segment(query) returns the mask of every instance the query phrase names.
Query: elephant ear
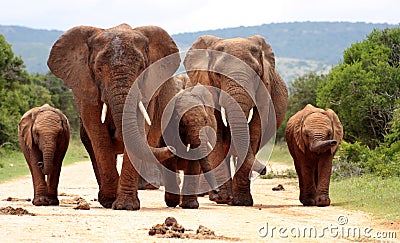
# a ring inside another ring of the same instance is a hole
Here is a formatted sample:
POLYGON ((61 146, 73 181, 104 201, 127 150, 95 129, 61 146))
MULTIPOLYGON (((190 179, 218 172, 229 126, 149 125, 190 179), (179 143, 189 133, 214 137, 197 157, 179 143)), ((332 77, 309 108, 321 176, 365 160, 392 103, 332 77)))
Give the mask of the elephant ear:
POLYGON ((61 123, 64 133, 68 135, 69 137, 70 133, 70 125, 68 119, 65 115, 66 114, 63 114, 61 110, 54 108, 59 115, 61 123))
POLYGON ((247 38, 258 44, 261 48, 261 64, 263 68, 262 76, 261 78, 264 82, 270 80, 270 78, 276 78, 274 77, 270 77, 275 71, 275 58, 274 53, 271 46, 265 39, 265 38, 260 35, 257 35, 247 38))
POLYGON ((337 115, 333 110, 329 109, 328 108, 325 112, 330 119, 331 119, 333 126, 332 125, 333 133, 333 139, 337 141, 337 145, 331 148, 331 152, 333 155, 336 151, 339 145, 339 144, 343 137, 343 128, 341 123, 337 115))
MULTIPOLYGON (((133 30, 138 31, 148 38, 149 42, 149 60, 151 64, 163 58, 175 53, 180 52, 176 44, 170 35, 163 29, 157 26, 141 26, 143 27, 138 27, 133 30)), ((174 58, 174 63, 172 63, 176 66, 176 70, 179 66, 180 58, 174 58)), ((179 57, 179 55, 176 56, 179 57)))
POLYGON ((197 85, 200 81, 202 85, 216 86, 211 83, 208 72, 210 63, 210 56, 208 52, 196 52, 196 50, 207 49, 211 49, 217 43, 224 39, 210 35, 206 35, 198 38, 193 44, 187 53, 185 57, 184 64, 185 68, 190 79, 193 86, 197 85))
POLYGON ((91 70, 89 66, 89 49, 88 42, 89 38, 103 30, 103 29, 87 26, 78 26, 69 30, 59 37, 52 47, 47 63, 48 66, 54 75, 62 79, 67 87, 71 88, 74 92, 75 97, 77 98, 77 102, 83 101, 97 103, 98 97, 98 90, 93 79, 91 70))
MULTIPOLYGON (((257 44, 261 49, 261 57, 260 64, 262 67, 261 77, 260 77, 269 93, 274 106, 276 118, 276 129, 278 129, 284 120, 287 107, 288 99, 288 93, 287 88, 285 82, 276 69, 275 62, 275 57, 271 45, 267 42, 265 38, 260 35, 256 35, 248 38, 257 44)), ((260 87, 257 91, 256 98, 257 104, 262 104, 265 100, 266 94, 260 87)), ((263 106, 259 112, 261 114, 259 115, 268 114, 268 111, 265 109, 269 106, 263 106)))
POLYGON ((25 113, 22 117, 18 125, 18 134, 21 146, 23 144, 29 149, 27 150, 32 150, 33 142, 33 137, 32 130, 36 116, 39 111, 40 107, 35 107, 25 113))

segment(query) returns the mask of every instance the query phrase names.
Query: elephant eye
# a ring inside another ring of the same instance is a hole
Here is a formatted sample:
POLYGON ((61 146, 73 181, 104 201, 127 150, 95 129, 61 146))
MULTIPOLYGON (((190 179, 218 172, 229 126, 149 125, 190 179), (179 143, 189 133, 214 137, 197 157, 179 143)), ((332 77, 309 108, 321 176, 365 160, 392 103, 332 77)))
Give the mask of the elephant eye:
POLYGON ((331 131, 328 131, 327 137, 328 136, 330 138, 332 134, 331 131))

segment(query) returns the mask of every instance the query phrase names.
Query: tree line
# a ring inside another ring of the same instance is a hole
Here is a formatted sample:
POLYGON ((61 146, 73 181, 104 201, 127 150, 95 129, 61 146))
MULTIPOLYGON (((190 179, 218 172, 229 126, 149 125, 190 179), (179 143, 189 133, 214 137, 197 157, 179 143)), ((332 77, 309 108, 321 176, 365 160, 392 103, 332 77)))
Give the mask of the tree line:
POLYGON ((40 106, 47 103, 62 110, 68 117, 74 133, 76 133, 79 125, 79 119, 73 98, 72 92, 64 85, 62 81, 50 73, 44 74, 30 74, 26 71, 23 60, 19 57, 15 56, 10 45, 5 39, 3 35, 0 35, 0 147, 7 147, 18 148, 18 123, 23 114, 30 109, 36 106, 40 106))

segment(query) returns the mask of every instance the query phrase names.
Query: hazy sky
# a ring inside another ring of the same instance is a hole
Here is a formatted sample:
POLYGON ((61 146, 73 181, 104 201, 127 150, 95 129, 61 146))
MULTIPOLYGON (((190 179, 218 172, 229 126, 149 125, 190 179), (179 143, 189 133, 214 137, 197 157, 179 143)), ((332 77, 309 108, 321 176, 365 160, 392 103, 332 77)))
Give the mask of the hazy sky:
POLYGON ((0 18, 0 25, 18 25, 42 29, 51 29, 66 30, 78 25, 90 25, 103 28, 112 27, 121 23, 129 23, 132 27, 144 25, 157 25, 163 27, 171 34, 229 27, 258 25, 266 23, 271 23, 301 21, 343 21, 400 24, 400 0, 277 0, 273 1, 267 0, 203 0, 199 1, 181 0, 67 0, 37 0, 33 1, 19 0, 8 0, 1 3, 0 18))

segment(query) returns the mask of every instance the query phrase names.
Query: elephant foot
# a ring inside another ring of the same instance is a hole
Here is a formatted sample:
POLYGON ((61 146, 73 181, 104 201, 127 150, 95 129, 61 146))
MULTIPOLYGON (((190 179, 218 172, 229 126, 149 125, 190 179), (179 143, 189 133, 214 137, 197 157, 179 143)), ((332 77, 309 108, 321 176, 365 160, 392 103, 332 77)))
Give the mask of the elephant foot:
POLYGON ((59 205, 59 201, 57 197, 55 196, 48 196, 47 201, 48 199, 49 205, 53 205, 55 206, 59 205))
POLYGON ((98 200, 101 205, 105 208, 111 208, 113 204, 113 203, 116 199, 116 197, 115 195, 111 196, 106 195, 100 191, 98 194, 98 200))
POLYGON ((47 196, 41 195, 36 195, 32 201, 32 204, 36 206, 48 206, 49 204, 49 202, 47 196))
POLYGON ((214 201, 218 200, 219 194, 218 195, 219 191, 220 190, 213 190, 209 192, 209 200, 214 201))
POLYGON ((209 200, 216 202, 218 204, 228 204, 233 201, 231 200, 233 199, 231 189, 231 184, 228 182, 219 187, 217 191, 210 191, 209 194, 209 200), (228 185, 226 184, 229 183, 228 185))
POLYGON ((329 206, 330 204, 330 200, 329 196, 323 195, 320 196, 319 195, 315 201, 315 205, 321 207, 325 206, 329 206))
POLYGON ((197 198, 196 196, 192 196, 188 195, 189 196, 183 196, 182 199, 182 203, 180 205, 181 208, 188 209, 197 209, 199 206, 199 202, 198 204, 197 198))
POLYGON ((300 202, 304 205, 302 206, 315 206, 316 204, 315 200, 313 199, 315 198, 306 197, 308 198, 300 198, 300 202))
POLYGON ((112 209, 117 210, 139 210, 140 208, 140 202, 137 196, 129 195, 119 195, 112 205, 112 209))
POLYGON ((170 207, 175 207, 179 205, 180 201, 180 196, 179 194, 175 194, 167 192, 165 192, 164 199, 166 203, 167 206, 170 207))
POLYGON ((233 198, 233 199, 229 205, 238 206, 253 206, 253 201, 252 196, 250 192, 245 192, 241 193, 234 193, 233 198))

